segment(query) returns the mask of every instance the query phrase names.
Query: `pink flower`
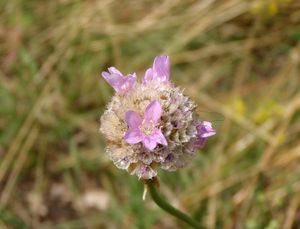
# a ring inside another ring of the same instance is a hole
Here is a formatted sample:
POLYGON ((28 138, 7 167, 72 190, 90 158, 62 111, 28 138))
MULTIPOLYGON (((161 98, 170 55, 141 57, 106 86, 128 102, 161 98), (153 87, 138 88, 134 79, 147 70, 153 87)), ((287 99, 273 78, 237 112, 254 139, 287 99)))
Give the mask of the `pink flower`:
POLYGON ((197 139, 194 143, 193 146, 196 148, 200 148, 204 147, 205 144, 207 140, 207 138, 212 136, 216 134, 216 133, 215 129, 212 128, 212 124, 210 122, 206 121, 202 121, 196 126, 197 132, 197 139))
POLYGON ((123 94, 132 89, 132 88, 135 83, 136 79, 136 75, 135 73, 131 74, 126 75, 128 76, 123 76, 123 75, 119 70, 114 67, 110 67, 109 69, 108 67, 108 72, 102 72, 102 76, 114 89, 117 93, 123 94))
POLYGON ((149 150, 153 150, 158 144, 163 144, 161 145, 167 146, 167 142, 165 138, 160 129, 156 127, 161 117, 162 109, 160 103, 154 99, 146 108, 144 114, 144 119, 141 118, 136 112, 132 111, 127 111, 125 115, 125 121, 129 127, 128 131, 125 134, 124 138, 127 143, 132 144, 136 144, 142 142, 145 147, 149 150))
POLYGON ((107 150, 106 151, 109 157, 118 168, 126 170, 131 174, 135 174, 140 178, 145 180, 155 178, 158 173, 157 169, 161 168, 168 171, 174 171, 183 167, 196 155, 196 149, 204 147, 207 139, 217 133, 210 122, 202 121, 196 112, 196 104, 189 98, 185 95, 181 89, 173 84, 170 79, 170 61, 169 57, 163 56, 156 56, 151 67, 146 71, 142 82, 138 79, 135 73, 125 76, 118 70, 114 67, 110 67, 106 72, 102 72, 103 78, 113 87, 116 92, 103 115, 101 117, 101 123, 100 130, 108 140, 107 150))
POLYGON ((143 83, 145 84, 151 81, 156 80, 163 83, 167 83, 169 82, 170 74, 170 64, 169 57, 167 56, 157 56, 154 60, 152 68, 150 68, 147 70, 143 79, 143 83))

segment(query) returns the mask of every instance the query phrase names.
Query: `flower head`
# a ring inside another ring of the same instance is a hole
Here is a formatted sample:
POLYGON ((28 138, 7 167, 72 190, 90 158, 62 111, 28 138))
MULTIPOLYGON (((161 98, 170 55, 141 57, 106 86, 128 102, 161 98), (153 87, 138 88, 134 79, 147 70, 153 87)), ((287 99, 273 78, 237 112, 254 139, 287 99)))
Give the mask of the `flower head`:
POLYGON ((157 56, 154 61, 152 67, 147 70, 145 74, 142 82, 137 82, 135 73, 124 76, 114 67, 109 68, 107 72, 102 73, 103 78, 115 89, 116 93, 101 118, 101 125, 100 130, 108 140, 107 153, 111 159, 118 168, 125 169, 132 174, 136 174, 139 178, 146 179, 150 179, 157 176, 157 168, 161 168, 169 171, 174 171, 185 166, 195 155, 195 149, 203 147, 208 138, 216 133, 210 122, 201 120, 195 111, 196 107, 195 103, 183 94, 182 90, 174 86, 170 82, 170 64, 168 56, 157 56))

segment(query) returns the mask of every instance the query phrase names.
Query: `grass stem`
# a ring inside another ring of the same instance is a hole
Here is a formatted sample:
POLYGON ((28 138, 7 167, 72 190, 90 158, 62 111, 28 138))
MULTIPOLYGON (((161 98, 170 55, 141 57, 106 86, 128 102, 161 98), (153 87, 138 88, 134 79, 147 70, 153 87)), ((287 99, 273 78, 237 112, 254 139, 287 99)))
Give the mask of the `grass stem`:
POLYGON ((147 184, 150 195, 155 203, 161 208, 178 219, 188 224, 193 228, 200 229, 205 228, 201 226, 199 226, 201 225, 189 216, 182 212, 172 206, 161 197, 157 191, 155 184, 155 180, 147 180, 146 183, 147 184))

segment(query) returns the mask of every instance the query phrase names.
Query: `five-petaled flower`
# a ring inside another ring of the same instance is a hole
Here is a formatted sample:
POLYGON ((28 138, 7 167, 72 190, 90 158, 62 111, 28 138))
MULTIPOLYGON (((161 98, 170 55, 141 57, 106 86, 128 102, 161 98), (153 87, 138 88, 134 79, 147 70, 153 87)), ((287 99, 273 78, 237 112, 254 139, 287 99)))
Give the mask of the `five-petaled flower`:
POLYGON ((127 111, 125 115, 125 121, 129 127, 129 128, 124 137, 125 141, 130 144, 136 144, 142 142, 145 147, 149 150, 152 150, 159 144, 167 146, 167 142, 164 136, 161 131, 157 126, 161 117, 162 109, 160 103, 155 100, 149 104, 145 110, 144 115, 143 121, 140 116, 134 111, 127 111))

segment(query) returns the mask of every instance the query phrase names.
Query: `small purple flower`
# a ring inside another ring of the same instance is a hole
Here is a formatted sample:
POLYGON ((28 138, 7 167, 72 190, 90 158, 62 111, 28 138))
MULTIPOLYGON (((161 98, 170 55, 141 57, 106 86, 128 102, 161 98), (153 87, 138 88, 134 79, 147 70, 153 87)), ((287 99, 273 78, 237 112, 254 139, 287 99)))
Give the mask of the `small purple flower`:
POLYGON ((145 84, 151 81, 156 80, 163 83, 167 83, 169 82, 170 74, 170 64, 169 57, 167 56, 157 56, 154 60, 152 68, 150 68, 147 70, 143 79, 143 83, 145 84))
POLYGON ((212 136, 216 134, 216 133, 215 129, 212 128, 212 124, 210 122, 206 121, 202 121, 196 126, 197 132, 197 139, 194 143, 193 146, 196 148, 200 148, 204 147, 205 144, 207 140, 207 138, 212 136))
POLYGON ((161 117, 162 109, 160 103, 154 99, 146 108, 144 114, 144 119, 142 120, 140 116, 136 112, 132 111, 127 111, 125 115, 125 121, 129 127, 128 131, 125 134, 124 138, 127 143, 132 144, 136 144, 142 142, 145 147, 149 150, 153 150, 158 144, 163 144, 161 145, 167 146, 167 142, 165 138, 160 129, 156 127, 161 117))
POLYGON ((113 87, 116 92, 122 94, 130 90, 131 90, 135 83, 136 79, 136 75, 135 73, 124 76, 119 70, 114 67, 110 67, 109 69, 108 67, 108 72, 102 72, 102 77, 113 87))

